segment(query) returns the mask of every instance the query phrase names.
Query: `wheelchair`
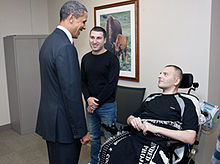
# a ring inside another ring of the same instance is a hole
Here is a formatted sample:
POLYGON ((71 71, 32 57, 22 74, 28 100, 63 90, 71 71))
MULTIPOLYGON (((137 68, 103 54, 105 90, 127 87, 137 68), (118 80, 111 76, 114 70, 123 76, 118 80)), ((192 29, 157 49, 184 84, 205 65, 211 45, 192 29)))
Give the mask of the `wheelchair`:
MULTIPOLYGON (((213 117, 210 113, 210 111, 203 110, 205 105, 210 105, 210 103, 205 102, 207 103, 205 104, 204 102, 200 103, 198 98, 190 93, 192 92, 190 91, 195 91, 199 87, 199 83, 193 81, 193 75, 189 73, 183 73, 183 78, 179 87, 181 89, 188 89, 188 93, 182 93, 180 92, 181 95, 186 97, 192 100, 196 108, 195 108, 197 113, 199 122, 197 136, 196 140, 193 145, 189 145, 175 140, 171 140, 167 142, 167 146, 170 152, 172 152, 171 154, 171 158, 169 162, 170 163, 172 163, 177 164, 175 163, 184 164, 191 164, 195 163, 194 159, 198 148, 200 135, 202 130, 202 126, 212 128, 214 127, 214 124, 211 120, 211 124, 210 121, 213 117)), ((120 124, 116 123, 116 124, 113 123, 111 127, 102 124, 103 128, 110 132, 114 135, 119 134, 125 131, 129 131, 130 130, 130 126, 126 125, 126 119, 125 117, 122 122, 119 121, 120 124)), ((211 104, 212 108, 213 107, 217 109, 215 113, 216 119, 217 122, 220 116, 220 115, 218 107, 211 104)), ((140 101, 138 102, 142 102, 143 96, 144 95, 142 92, 142 97, 140 101)), ((125 113, 126 118, 128 116, 128 113, 125 113)), ((122 110, 119 107, 118 110, 122 110)), ((120 119, 123 116, 119 116, 120 119)), ((145 89, 141 89, 144 90, 145 92, 145 89)), ((131 113, 130 109, 129 112, 131 113)))

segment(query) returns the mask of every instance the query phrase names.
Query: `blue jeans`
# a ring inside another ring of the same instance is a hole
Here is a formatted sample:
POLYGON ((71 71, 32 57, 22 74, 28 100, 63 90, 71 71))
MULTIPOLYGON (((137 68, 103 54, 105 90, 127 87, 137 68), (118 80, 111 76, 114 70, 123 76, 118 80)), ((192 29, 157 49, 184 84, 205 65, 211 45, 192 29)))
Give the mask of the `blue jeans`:
MULTIPOLYGON (((102 105, 95 110, 93 114, 87 112, 87 108, 86 111, 87 121, 89 133, 90 133, 91 141, 91 164, 97 164, 98 162, 98 156, 101 146, 101 138, 100 123, 107 124, 105 125, 111 126, 114 121, 115 124, 116 120, 116 109, 117 107, 116 102, 111 102, 113 103, 106 103, 102 105)), ((104 130, 103 128, 104 136, 105 140, 112 136, 110 132, 104 130)), ((89 105, 86 105, 86 109, 87 107, 89 105)))

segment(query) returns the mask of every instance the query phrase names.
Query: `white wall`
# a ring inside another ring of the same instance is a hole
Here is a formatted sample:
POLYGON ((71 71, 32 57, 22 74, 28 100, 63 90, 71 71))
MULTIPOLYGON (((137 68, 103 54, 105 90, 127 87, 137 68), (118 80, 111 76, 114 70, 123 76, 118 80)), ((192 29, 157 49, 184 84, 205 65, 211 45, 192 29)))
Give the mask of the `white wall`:
POLYGON ((6 78, 5 61, 3 42, 3 37, 8 35, 31 34, 48 34, 48 15, 47 0, 8 0, 6 1, 0 0, 1 5, 0 6, 0 29, 1 27, 0 34, 0 126, 10 123, 8 97, 7 86, 6 78))
MULTIPOLYGON (((192 72, 200 83, 201 87, 198 91, 199 96, 206 98, 207 97, 208 73, 209 49, 209 40, 210 34, 209 30, 210 26, 210 1, 204 0, 195 0, 191 1, 179 0, 178 1, 172 0, 141 0, 140 3, 140 68, 140 84, 146 87, 148 93, 154 92, 158 90, 156 84, 157 76, 163 67, 168 64, 176 64, 183 68, 183 72, 192 72), (203 72, 200 72, 202 68, 203 72)), ((121 81, 122 84, 127 84, 127 81, 121 81)))

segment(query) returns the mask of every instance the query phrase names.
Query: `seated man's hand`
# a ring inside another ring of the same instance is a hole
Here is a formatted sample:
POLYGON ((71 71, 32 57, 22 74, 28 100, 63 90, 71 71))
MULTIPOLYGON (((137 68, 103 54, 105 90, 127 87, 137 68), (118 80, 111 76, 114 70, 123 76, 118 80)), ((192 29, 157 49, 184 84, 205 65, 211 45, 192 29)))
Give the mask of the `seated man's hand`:
POLYGON ((146 135, 148 131, 152 133, 156 133, 156 128, 158 128, 154 125, 146 121, 143 123, 143 128, 142 128, 144 136, 145 135, 146 135))
POLYGON ((139 131, 143 129, 143 124, 140 118, 141 117, 137 117, 131 116, 128 118, 128 124, 129 124, 139 131))
POLYGON ((90 136, 88 132, 85 136, 80 139, 81 144, 85 145, 86 144, 90 141, 90 136))

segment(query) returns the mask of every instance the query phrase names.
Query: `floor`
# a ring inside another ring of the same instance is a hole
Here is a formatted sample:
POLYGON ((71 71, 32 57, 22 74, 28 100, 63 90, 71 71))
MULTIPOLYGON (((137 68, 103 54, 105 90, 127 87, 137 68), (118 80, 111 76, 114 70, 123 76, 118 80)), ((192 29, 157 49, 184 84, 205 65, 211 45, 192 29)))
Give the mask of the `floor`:
MULTIPOLYGON (((0 164, 49 164, 48 159, 46 146, 45 142, 41 138, 41 137, 34 133, 30 134, 22 135, 20 135, 11 129, 6 129, 8 130, 0 131, 0 164)), ((90 150, 90 145, 83 145, 82 147, 79 164, 87 164, 90 160, 89 154, 90 150)))

